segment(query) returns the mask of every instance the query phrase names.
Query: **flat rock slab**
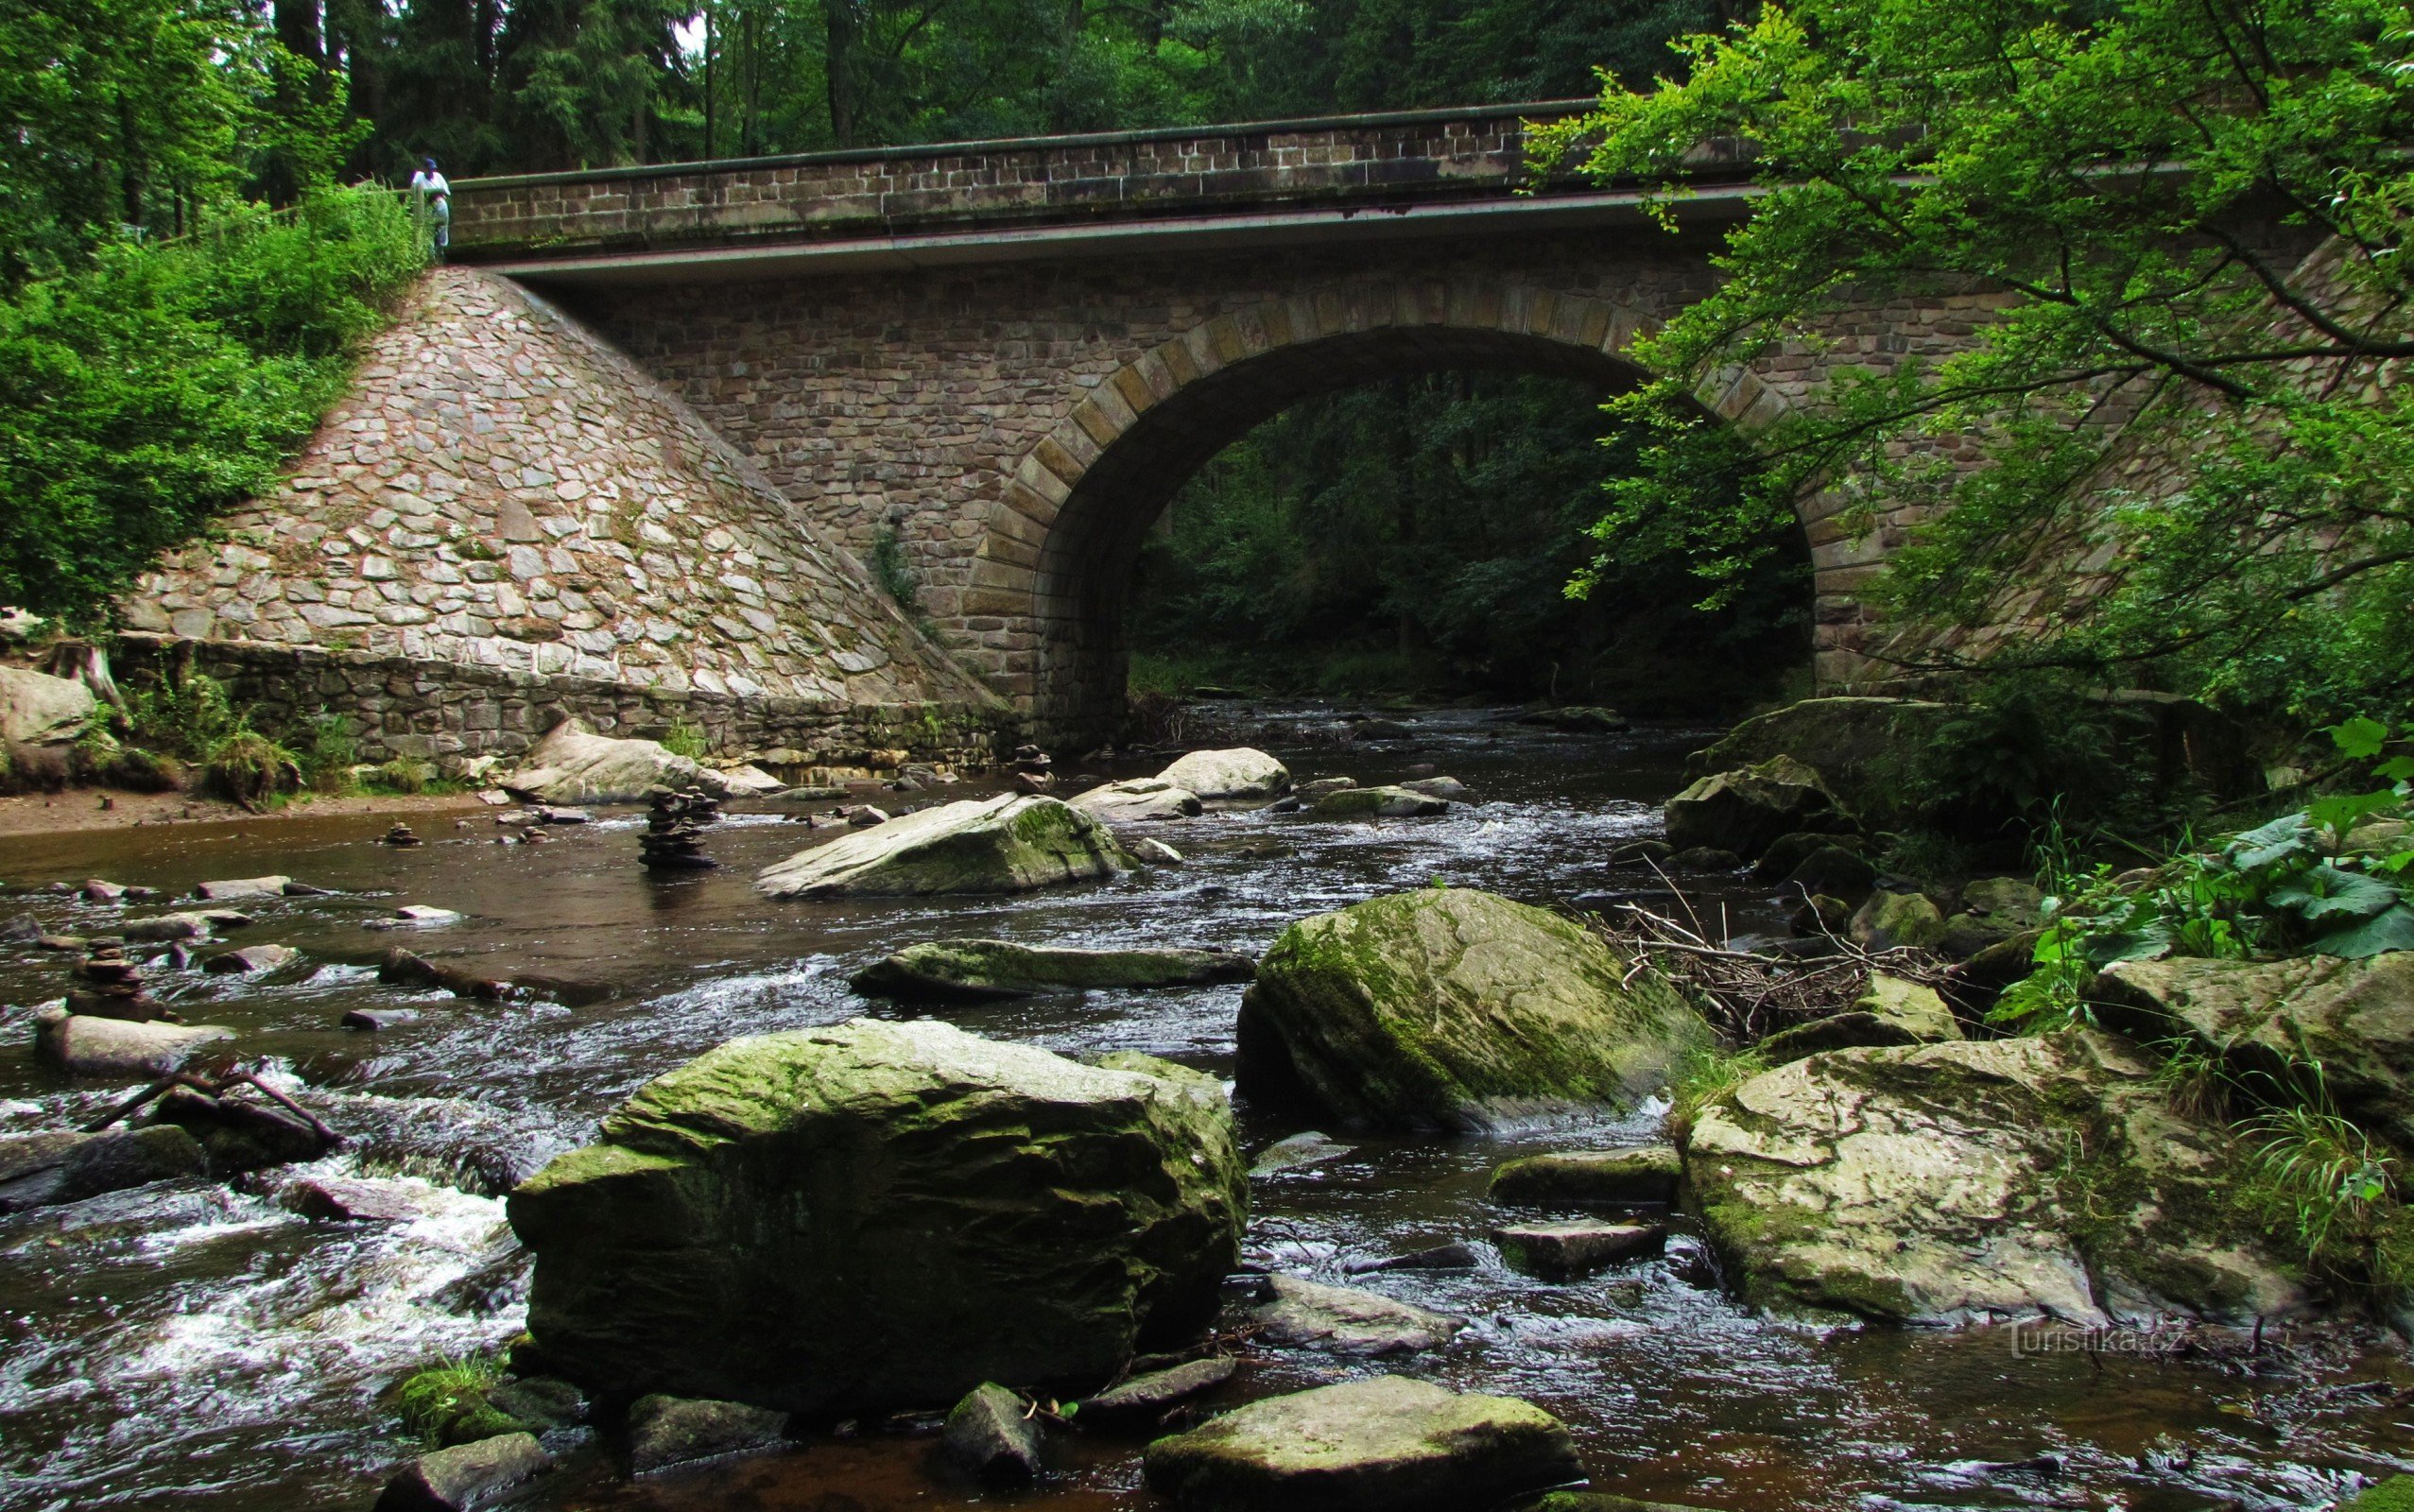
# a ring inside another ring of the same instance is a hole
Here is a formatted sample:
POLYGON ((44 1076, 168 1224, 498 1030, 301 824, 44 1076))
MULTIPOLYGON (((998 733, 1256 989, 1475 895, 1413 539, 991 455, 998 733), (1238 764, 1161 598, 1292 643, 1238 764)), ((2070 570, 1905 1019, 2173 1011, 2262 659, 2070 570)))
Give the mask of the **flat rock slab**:
POLYGON ((2234 1324, 2301 1315, 2310 1305, 2291 1262, 2232 1196, 2253 1157, 2222 1125, 2183 1114, 2156 1083, 2154 1062, 2117 1036, 2071 1029, 2043 1037, 1824 1052, 1770 1071, 1709 1102, 1694 1121, 1685 1148, 1687 1177, 1709 1234, 1751 1302, 1779 1310, 1945 1325, 2047 1315, 2078 1324, 2147 1323, 2176 1314, 2234 1324))
POLYGON ((1028 946, 1004 940, 945 940, 910 946, 856 972, 850 984, 859 992, 911 1000, 973 1001, 1017 998, 1055 991, 1155 988, 1250 981, 1255 974, 1253 959, 1229 952, 1197 948, 1140 948, 1125 950, 1091 950, 1028 946))
POLYGON ((688 1399, 654 1394, 639 1398, 628 1410, 627 1426, 632 1473, 643 1474, 676 1465, 777 1447, 785 1440, 789 1420, 787 1414, 732 1401, 688 1399))
POLYGON ((1111 823, 1135 822, 1198 816, 1204 809, 1199 796, 1162 778, 1144 778, 1109 782, 1086 790, 1068 799, 1073 806, 1111 823))
POLYGON ((1316 800, 1313 811, 1318 817, 1403 817, 1428 816, 1446 813, 1450 805, 1449 799, 1413 790, 1405 786, 1350 787, 1326 794, 1316 800))
POLYGON ((251 878, 203 882, 195 888, 193 896, 200 901, 224 902, 250 899, 284 897, 293 879, 283 874, 251 878))
POLYGON ((1291 773, 1279 760, 1250 747, 1188 752, 1158 774, 1158 780, 1192 793, 1203 800, 1271 799, 1290 790, 1291 773))
POLYGON ((1492 1237, 1512 1267, 1545 1280, 1565 1280, 1580 1278, 1635 1256, 1659 1253, 1665 1242, 1666 1229, 1659 1225, 1624 1225, 1567 1223, 1512 1226, 1494 1229, 1492 1237))
POLYGON ((1145 1461, 1146 1481, 1186 1512, 1457 1512, 1494 1505, 1516 1493, 1580 1479, 1584 1472, 1566 1427, 1547 1412, 1514 1399, 1457 1394, 1432 1383, 1386 1376, 1262 1400, 1148 1447, 1145 1461))
POLYGON ((1524 1158, 1503 1163, 1492 1173, 1487 1194, 1491 1201, 1526 1206, 1557 1207, 1672 1205, 1681 1172, 1681 1159, 1674 1147, 1662 1145, 1634 1148, 1561 1152, 1524 1158))
POLYGON ((530 1434, 516 1432, 422 1455, 408 1463, 390 1480, 375 1504, 375 1512, 460 1512, 485 1503, 553 1467, 552 1457, 530 1434))
POLYGON ((1236 1372, 1237 1361, 1226 1355, 1193 1361, 1164 1369, 1136 1375, 1078 1403, 1078 1420, 1085 1425, 1093 1423, 1115 1424, 1154 1423, 1170 1408, 1221 1385, 1236 1372))
POLYGON ((183 1067, 203 1044, 233 1038, 235 1031, 225 1026, 171 1024, 162 1022, 138 1022, 54 1010, 37 1019, 36 1056, 74 1075, 135 1079, 164 1076, 183 1067))
POLYGON ((985 1383, 957 1402, 944 1423, 940 1451, 946 1460, 990 1487, 1007 1487, 1029 1485, 1043 1470, 1043 1443, 1040 1425, 1022 1398, 995 1383, 985 1383))
POLYGON ((1444 1345, 1456 1337, 1462 1320, 1357 1288, 1327 1285, 1279 1273, 1265 1279, 1248 1316, 1269 1342, 1349 1356, 1376 1357, 1412 1353, 1444 1345))
POLYGON ((603 737, 574 717, 555 727, 529 754, 523 769, 495 779, 496 785, 522 799, 554 805, 638 802, 655 786, 700 790, 725 799, 746 796, 751 789, 693 760, 675 754, 654 740, 603 737))
POLYGON ((386 930, 441 927, 460 922, 466 916, 460 912, 429 905, 411 904, 398 907, 389 918, 365 920, 361 927, 372 930, 386 930))
POLYGON ((803 850, 759 872, 755 889, 767 898, 804 899, 854 895, 914 896, 952 893, 1013 893, 1074 882, 1107 879, 1135 865, 1102 821, 1056 799, 1004 795, 984 800, 964 800, 922 810, 803 850))
POLYGON ((195 939, 205 936, 209 930, 208 920, 198 912, 179 912, 143 919, 128 920, 117 932, 129 942, 155 943, 195 939))

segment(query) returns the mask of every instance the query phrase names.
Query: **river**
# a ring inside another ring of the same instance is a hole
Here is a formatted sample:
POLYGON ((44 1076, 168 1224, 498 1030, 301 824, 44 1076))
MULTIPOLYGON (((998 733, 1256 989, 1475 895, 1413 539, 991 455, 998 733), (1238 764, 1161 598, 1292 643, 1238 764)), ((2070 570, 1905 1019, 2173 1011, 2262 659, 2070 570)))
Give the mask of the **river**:
MULTIPOLYGON (((1386 780, 1421 762, 1467 781, 1480 800, 1434 819, 1362 823, 1245 812, 1148 826, 1190 859, 1098 886, 1014 898, 769 904, 750 892, 752 871, 798 847, 803 830, 774 816, 733 815, 708 833, 720 870, 662 882, 636 866, 637 814, 612 810, 541 845, 503 845, 488 814, 419 818, 422 848, 387 849, 376 816, 166 827, 0 841, 1 917, 30 909, 58 933, 103 932, 127 914, 47 890, 92 876, 184 892, 204 879, 282 872, 338 892, 263 903, 242 938, 297 946, 310 964, 258 981, 155 970, 150 986, 190 1020, 234 1026, 241 1062, 292 1088, 350 1137, 346 1149, 299 1174, 396 1174, 427 1181, 421 1215, 402 1224, 311 1224, 275 1200, 293 1168, 236 1184, 166 1183, 0 1220, 0 1507, 364 1508, 410 1444, 384 1394, 418 1366, 491 1349, 522 1328, 526 1268, 502 1219, 505 1184, 590 1136, 599 1117, 644 1081, 730 1037, 897 1011, 855 997, 845 978, 868 960, 912 940, 977 935, 1060 944, 1199 943, 1260 952, 1291 919, 1438 879, 1548 903, 1634 880, 1602 866, 1613 842, 1648 833, 1701 730, 1578 737, 1503 725, 1481 710, 1425 713, 1409 741, 1346 751, 1311 740, 1329 710, 1260 710, 1296 775, 1386 780), (539 971, 609 990, 586 1005, 480 1004, 378 984, 373 962, 396 941, 500 976, 539 971), (461 910, 460 924, 395 936, 361 927, 403 902, 461 910), (417 1021, 371 1035, 337 1026, 346 1009, 417 1006, 417 1021)), ((1488 1169, 1514 1153, 1648 1139, 1657 1108, 1620 1124, 1456 1139, 1357 1139, 1346 1158, 1255 1179, 1249 1261, 1339 1281, 1349 1263, 1461 1237, 1479 1242, 1479 1269, 1357 1277, 1357 1283, 1473 1320, 1457 1345, 1393 1367, 1456 1386, 1527 1397, 1568 1420, 1598 1485, 1629 1495, 1751 1512, 1854 1507, 2127 1507, 2147 1512, 2319 1506, 2378 1470, 2414 1469, 2408 1370, 2389 1359, 2325 1372, 2245 1372, 2111 1355, 2015 1353, 2008 1332, 1812 1331, 1756 1318, 1723 1294, 1698 1242, 1573 1285, 1546 1285, 1506 1270, 1480 1239, 1503 1215, 1481 1199, 1488 1169)), ((929 1433, 823 1424, 790 1452, 621 1482, 590 1446, 527 1498, 537 1506, 868 1512, 960 1505, 968 1497, 933 1471, 929 1433)), ((1044 998, 950 1013, 967 1030, 1073 1053, 1137 1049, 1229 1074, 1237 987, 1044 998)), ((70 957, 3 946, 0 973, 0 1134, 70 1125, 103 1112, 124 1090, 69 1086, 29 1057, 34 1007, 62 992, 70 957)), ((1015 1504, 1035 1509, 1144 1509, 1136 1443, 1080 1440, 1064 1473, 1015 1504)), ((1359 1368, 1316 1355, 1255 1351, 1223 1401, 1336 1380, 1359 1368)), ((1733 932, 1780 928, 1775 902, 1740 883, 1703 895, 1733 932)), ((1301 1130, 1241 1104, 1249 1149, 1301 1130)))

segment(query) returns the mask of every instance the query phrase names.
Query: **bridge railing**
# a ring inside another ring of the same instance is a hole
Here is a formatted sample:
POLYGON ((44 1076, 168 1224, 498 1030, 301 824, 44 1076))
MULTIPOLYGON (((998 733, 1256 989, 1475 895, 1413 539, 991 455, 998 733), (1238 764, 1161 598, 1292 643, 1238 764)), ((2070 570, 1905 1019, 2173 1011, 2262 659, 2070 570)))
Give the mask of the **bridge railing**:
POLYGON ((454 185, 454 256, 470 261, 585 255, 619 249, 869 236, 1306 207, 1375 212, 1512 194, 1527 183, 1526 121, 1565 118, 1593 103, 1574 100, 1248 124, 824 152, 793 156, 465 180, 454 185))

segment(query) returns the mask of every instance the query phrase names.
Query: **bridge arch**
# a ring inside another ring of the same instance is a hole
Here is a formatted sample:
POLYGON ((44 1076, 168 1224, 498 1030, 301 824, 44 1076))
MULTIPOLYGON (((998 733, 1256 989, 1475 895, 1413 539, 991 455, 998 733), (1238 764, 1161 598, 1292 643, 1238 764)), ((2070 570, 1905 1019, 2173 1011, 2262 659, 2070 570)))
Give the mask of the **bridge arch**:
MULTIPOLYGON (((1108 736, 1121 717, 1129 650, 1122 620, 1132 568, 1147 529, 1197 469, 1256 425, 1305 398, 1379 379, 1449 369, 1500 369, 1582 378, 1614 391, 1644 376, 1629 349, 1653 326, 1649 318, 1617 301, 1510 283, 1403 282, 1343 285, 1214 316, 1095 382, 1053 429, 1021 456, 990 515, 956 627, 968 644, 993 648, 985 661, 995 687, 1022 706, 1044 739, 1079 743, 1108 736)), ((1717 374, 1695 392, 1707 410, 1750 433, 1773 423, 1785 412, 1785 399, 1747 369, 1717 374)))

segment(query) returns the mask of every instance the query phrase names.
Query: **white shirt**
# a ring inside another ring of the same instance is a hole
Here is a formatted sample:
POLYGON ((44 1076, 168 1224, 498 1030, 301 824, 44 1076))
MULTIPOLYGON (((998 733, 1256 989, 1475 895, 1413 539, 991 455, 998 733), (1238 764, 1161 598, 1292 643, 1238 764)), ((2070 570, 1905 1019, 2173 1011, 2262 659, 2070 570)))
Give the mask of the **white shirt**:
POLYGON ((449 183, 440 172, 422 169, 414 174, 409 185, 425 197, 435 197, 449 198, 449 183))

